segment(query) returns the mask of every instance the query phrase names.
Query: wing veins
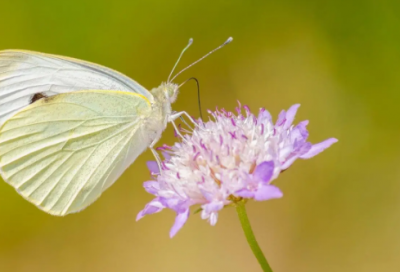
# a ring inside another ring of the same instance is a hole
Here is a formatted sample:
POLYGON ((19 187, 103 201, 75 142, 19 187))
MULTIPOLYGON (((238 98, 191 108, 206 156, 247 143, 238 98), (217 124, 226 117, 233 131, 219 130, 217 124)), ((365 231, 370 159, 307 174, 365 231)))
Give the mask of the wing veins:
MULTIPOLYGON (((98 168, 96 168, 92 170, 90 174, 82 184, 78 190, 76 192, 70 199, 66 207, 64 208, 63 213, 67 212, 70 207, 76 198, 82 190, 87 184, 93 175, 94 175, 98 168)), ((122 137, 106 154, 98 165, 100 165, 113 150, 118 144, 124 140, 125 140, 125 137, 122 137)), ((97 149, 100 145, 99 145, 95 148, 97 149)), ((109 169, 109 168, 110 167, 106 168, 109 169)), ((93 189, 95 187, 94 185, 93 189)), ((104 175, 103 173, 103 175, 102 178, 104 175)))
MULTIPOLYGON (((34 161, 26 165, 22 168, 20 169, 16 172, 7 177, 7 178, 11 178, 17 174, 21 171, 25 170, 33 165, 37 163, 54 155, 60 151, 58 150, 55 151, 41 158, 36 161, 34 161)), ((70 151, 72 152, 68 152, 70 153, 74 153, 74 151, 70 151)), ((19 159, 14 161, 12 162, 17 162, 19 159)))
MULTIPOLYGON (((43 75, 45 76, 41 76, 29 79, 19 82, 13 83, 3 86, 0 87, 5 89, 8 88, 13 85, 19 85, 23 83, 26 83, 27 82, 36 80, 44 78, 50 76, 48 75, 43 75)), ((31 86, 28 88, 36 87, 38 86, 31 86)), ((47 84, 42 84, 45 85, 47 84)), ((40 84, 39 86, 41 86, 40 84)))
MULTIPOLYGON (((29 144, 33 144, 50 138, 51 137, 58 136, 63 133, 67 132, 72 129, 68 129, 68 130, 63 131, 53 135, 51 135, 47 137, 40 139, 37 140, 32 142, 26 143, 29 144)), ((9 150, 4 153, 1 154, 4 155, 5 155, 10 152, 16 149, 21 147, 22 146, 18 146, 9 150)), ((23 157, 32 153, 43 149, 42 147, 41 149, 35 150, 21 157, 17 158, 18 159, 23 158, 23 157)), ((62 140, 54 144, 50 145, 51 146, 58 144, 64 141, 67 141, 64 139, 60 139, 62 140)), ((77 125, 76 127, 72 128, 73 131, 75 129, 84 123, 85 121, 81 122, 83 123, 77 125)), ((8 129, 7 131, 9 131, 8 129)))
POLYGON ((132 126, 138 122, 137 120, 136 122, 132 122, 129 126, 122 128, 114 133, 110 135, 102 140, 98 142, 85 146, 85 148, 87 147, 91 147, 96 145, 100 145, 106 141, 114 137, 118 134, 123 132, 123 131, 127 130, 132 127, 132 126))
POLYGON ((29 136, 34 136, 32 135, 40 134, 40 132, 32 132, 34 133, 26 134, 22 135, 8 139, 5 141, 0 141, 0 145, 6 143, 11 142, 15 140, 29 136))
MULTIPOLYGON (((49 178, 47 178, 45 179, 35 188, 29 193, 25 195, 23 195, 28 197, 31 196, 35 191, 36 193, 37 189, 49 178)), ((65 161, 66 161, 74 154, 68 154, 68 157, 66 159, 65 158, 61 164, 65 163, 65 161)), ((54 169, 49 175, 49 177, 53 174, 54 174, 54 172, 58 170, 58 167, 54 169)), ((54 158, 56 159, 54 160, 49 164, 52 164, 58 160, 58 158, 54 158)), ((30 180, 33 178, 31 177, 29 180, 30 180)), ((23 182, 26 183, 26 182, 27 181, 23 182)), ((19 185, 18 188, 20 187, 19 185)))
MULTIPOLYGON (((72 128, 58 133, 53 135, 51 135, 45 138, 39 139, 35 141, 27 143, 28 144, 33 144, 42 141, 69 131, 71 130, 75 130, 86 122, 97 118, 92 118, 94 119, 82 120, 75 120, 78 121, 83 121, 83 122, 72 128)), ((22 146, 18 146, 16 147, 11 149, 2 154, 5 155, 10 152, 22 146)), ((16 159, 20 159, 32 153, 43 149, 37 149, 39 150, 35 150, 21 157, 20 157, 16 159)), ((79 138, 77 137, 75 138, 69 138, 65 140, 65 144, 64 145, 71 139, 74 139, 79 138)), ((123 129, 117 132, 117 133, 121 132, 125 129, 129 128, 130 126, 126 127, 128 128, 123 128, 123 129)), ((90 135, 91 133, 87 134, 84 134, 80 136, 79 137, 83 137, 87 135, 90 135)), ((99 143, 103 143, 104 141, 109 139, 107 138, 101 142, 99 143)), ((137 122, 138 122, 137 120, 136 122, 132 122, 132 124, 131 126, 137 122)), ((108 137, 111 137, 115 136, 115 134, 112 134, 112 135, 108 137)), ((18 137, 23 137, 27 135, 22 135, 18 137)), ((88 146, 86 147, 89 147, 95 145, 93 144, 88 146)), ((58 144, 62 142, 62 141, 55 143, 58 144)), ((12 129, 4 131, 4 132, 9 131, 12 129)), ((0 142, 0 147, 2 143, 3 142, 0 142)), ((108 118, 106 117, 101 117, 104 118, 108 118)), ((66 121, 71 121, 69 120, 68 120, 66 121)), ((121 123, 120 123, 118 124, 123 124, 121 123)), ((56 144, 51 145, 52 146, 56 144)))
MULTIPOLYGON (((66 174, 67 173, 76 165, 74 163, 72 166, 68 167, 64 173, 63 173, 59 179, 57 179, 57 182, 55 182, 54 186, 50 188, 49 192, 45 195, 43 199, 38 203, 38 205, 42 205, 42 204, 54 190, 66 174)), ((66 161, 70 159, 72 157, 72 153, 71 155, 66 161)))
MULTIPOLYGON (((93 154, 97 148, 93 148, 95 149, 89 154, 89 157, 88 155, 83 163, 82 162, 78 169, 74 174, 70 180, 69 181, 67 185, 61 195, 62 196, 65 192, 66 191, 65 189, 70 185, 72 180, 74 179, 78 172, 80 172, 80 171, 85 164, 93 154)), ((61 197, 49 208, 51 209, 58 203, 61 198, 61 197)), ((64 214, 63 210, 61 214, 64 214)))
MULTIPOLYGON (((33 178, 42 172, 55 162, 56 162, 56 158, 50 162, 45 166, 39 170, 37 171, 32 175, 25 180, 20 184, 17 187, 15 184, 15 188, 18 189, 33 178)), ((54 155, 54 154, 55 153, 51 154, 54 155)))
MULTIPOLYGON (((109 170, 111 166, 110 165, 107 169, 108 173, 107 178, 104 178, 102 183, 101 186, 101 190, 103 193, 104 189, 104 185, 108 177, 112 172, 115 169, 116 165, 116 163, 111 170, 110 172, 109 170)), ((86 194, 82 201, 83 202, 85 202, 87 198, 93 191, 96 187, 97 186, 93 186, 91 190, 86 194)), ((125 151, 127 155, 128 150, 126 148, 122 148, 118 153, 119 154, 123 151, 125 151)), ((128 138, 128 142, 132 140, 132 135, 131 133, 131 137, 128 138)), ((107 172, 105 172, 102 176, 101 178, 103 178, 107 172)), ((126 154, 124 160, 125 163, 126 158, 126 154)), ((122 146, 125 147, 126 144, 122 146)))

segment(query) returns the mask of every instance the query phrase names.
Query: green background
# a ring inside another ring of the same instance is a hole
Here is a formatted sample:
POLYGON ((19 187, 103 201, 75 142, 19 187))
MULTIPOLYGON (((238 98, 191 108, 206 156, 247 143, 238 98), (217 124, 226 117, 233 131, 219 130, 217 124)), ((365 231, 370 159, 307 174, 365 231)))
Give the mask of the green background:
MULTIPOLYGON (((0 49, 25 49, 64 55, 87 60, 108 66, 126 74, 150 89, 165 81, 182 48, 192 36, 195 42, 187 52, 179 66, 184 67, 231 36, 235 42, 179 76, 177 84, 194 75, 200 80, 203 108, 224 107, 232 111, 238 100, 256 110, 263 105, 276 117, 279 111, 295 103, 302 104, 296 120, 310 119, 310 141, 317 142, 333 136, 340 141, 313 159, 297 162, 276 181, 285 194, 282 199, 248 204, 248 212, 258 239, 275 272, 386 271, 400 271, 400 126, 400 75, 400 10, 398 1, 373 0, 355 1, 287 1, 186 1, 182 0, 160 1, 60 1, 42 0, 36 1, 0 0, 0 49)), ((175 215, 171 210, 147 217, 136 223, 135 216, 152 197, 142 189, 142 182, 150 178, 144 164, 153 157, 147 150, 101 198, 83 212, 62 218, 49 216, 24 200, 6 183, 0 182, 0 271, 58 272, 71 271, 127 271, 261 271, 245 241, 234 209, 224 209, 215 228, 210 226, 194 214, 174 239, 168 237, 175 215)), ((198 116, 195 84, 189 83, 183 87, 173 108, 198 116)), ((173 142, 173 132, 169 126, 159 144, 173 142)))

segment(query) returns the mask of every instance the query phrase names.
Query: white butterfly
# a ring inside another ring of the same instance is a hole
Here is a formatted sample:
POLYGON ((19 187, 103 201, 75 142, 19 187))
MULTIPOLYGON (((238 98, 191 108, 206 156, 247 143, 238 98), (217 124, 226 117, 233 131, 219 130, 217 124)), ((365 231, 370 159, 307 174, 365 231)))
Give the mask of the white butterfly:
POLYGON ((26 51, 0 51, 0 173, 3 179, 12 186, 26 199, 48 213, 61 216, 80 211, 95 201, 125 170, 149 146, 159 163, 158 155, 153 147, 160 137, 168 122, 171 122, 178 132, 174 120, 184 114, 191 120, 187 112, 172 112, 171 105, 177 98, 179 86, 171 82, 179 74, 213 52, 232 41, 230 37, 225 43, 181 71, 170 80, 171 76, 183 53, 191 45, 192 39, 182 52, 167 81, 149 92, 135 81, 111 69, 95 64, 70 58, 26 51))

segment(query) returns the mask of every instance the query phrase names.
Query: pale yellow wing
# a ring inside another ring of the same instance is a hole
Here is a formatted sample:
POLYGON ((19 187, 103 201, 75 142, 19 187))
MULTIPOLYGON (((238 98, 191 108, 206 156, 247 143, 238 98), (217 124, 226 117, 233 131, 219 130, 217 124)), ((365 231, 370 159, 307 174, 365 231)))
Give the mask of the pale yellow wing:
POLYGON ((30 104, 34 95, 40 93, 48 96, 80 90, 117 90, 133 92, 140 94, 151 100, 153 96, 146 89, 136 82, 128 77, 112 69, 96 64, 76 59, 60 56, 29 51, 15 50, 0 51, 0 125, 19 110, 30 104))
POLYGON ((148 146, 151 140, 143 132, 143 121, 151 112, 150 102, 144 97, 138 94, 118 91, 78 91, 72 93, 62 94, 40 100, 28 106, 6 121, 0 129, 0 167, 1 175, 5 181, 14 187, 22 196, 43 210, 54 215, 64 215, 82 210, 98 198, 148 146))

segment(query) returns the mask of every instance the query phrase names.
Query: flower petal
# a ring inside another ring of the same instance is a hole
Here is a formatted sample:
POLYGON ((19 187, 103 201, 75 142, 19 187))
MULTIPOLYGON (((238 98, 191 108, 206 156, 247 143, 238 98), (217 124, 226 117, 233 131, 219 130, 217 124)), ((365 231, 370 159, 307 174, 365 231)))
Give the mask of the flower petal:
POLYGON ((336 138, 330 138, 320 143, 312 145, 311 149, 306 153, 300 156, 300 158, 305 159, 307 159, 312 157, 318 154, 338 141, 336 138))
POLYGON ((186 210, 181 213, 178 213, 175 219, 174 225, 173 226, 170 231, 170 238, 174 237, 176 234, 183 226, 186 222, 189 216, 189 209, 186 210))
POLYGON ((254 192, 253 192, 249 190, 244 188, 245 189, 241 189, 235 192, 235 195, 240 197, 249 199, 254 197, 254 192))
POLYGON ((218 218, 218 213, 216 212, 214 212, 210 214, 209 221, 211 226, 215 226, 217 222, 218 218))
POLYGON ((279 115, 277 120, 275 124, 275 126, 279 126, 278 127, 283 125, 285 123, 286 119, 286 111, 284 110, 282 110, 279 115))
POLYGON ((258 201, 263 201, 276 198, 280 198, 284 195, 283 194, 278 187, 271 185, 264 185, 260 187, 255 194, 255 195, 254 199, 258 201))
POLYGON ((205 199, 210 202, 211 200, 212 202, 213 197, 213 193, 208 191, 204 189, 202 189, 202 186, 199 186, 199 189, 205 199))
POLYGON ((271 122, 272 118, 270 113, 269 112, 269 111, 263 108, 261 108, 259 112, 259 114, 257 120, 258 124, 259 124, 263 123, 267 121, 267 122, 271 122))
POLYGON ((309 123, 309 121, 307 120, 305 120, 300 122, 294 127, 298 129, 299 129, 300 132, 303 137, 308 137, 308 132, 306 128, 309 123))
POLYGON ((286 121, 283 128, 286 129, 287 129, 291 126, 296 114, 298 109, 300 106, 300 104, 296 104, 292 106, 288 109, 288 110, 286 114, 286 121))
POLYGON ((154 195, 157 194, 158 190, 160 189, 159 184, 157 181, 146 181, 148 182, 144 182, 143 186, 147 192, 154 195))
POLYGON ((213 212, 217 212, 223 208, 224 207, 224 203, 220 201, 216 202, 212 202, 208 204, 202 205, 203 211, 206 213, 211 214, 213 212))
POLYGON ((265 182, 268 182, 271 178, 273 174, 274 170, 274 162, 272 161, 264 161, 257 166, 254 172, 254 176, 260 179, 265 182))
POLYGON ((285 170, 291 166, 295 160, 299 158, 299 155, 294 155, 292 156, 285 161, 281 166, 281 170, 285 170))
POLYGON ((160 174, 160 170, 156 161, 147 161, 146 164, 148 168, 151 172, 154 175, 156 175, 160 174))
POLYGON ((281 170, 285 170, 286 169, 293 164, 293 162, 304 154, 305 154, 310 150, 312 146, 311 143, 307 142, 300 146, 293 145, 297 148, 296 149, 290 156, 286 157, 282 165, 281 166, 281 170))
POLYGON ((159 212, 166 207, 160 202, 158 198, 156 198, 147 204, 143 210, 139 212, 136 218, 136 221, 140 220, 142 218, 146 215, 155 213, 159 212))
POLYGON ((165 160, 169 161, 171 157, 172 156, 168 153, 164 151, 162 153, 163 157, 164 155, 165 160))
POLYGON ((189 207, 187 207, 187 203, 186 201, 181 199, 178 197, 172 197, 168 198, 160 197, 160 202, 166 207, 173 210, 178 213, 180 213, 184 211, 189 207))

